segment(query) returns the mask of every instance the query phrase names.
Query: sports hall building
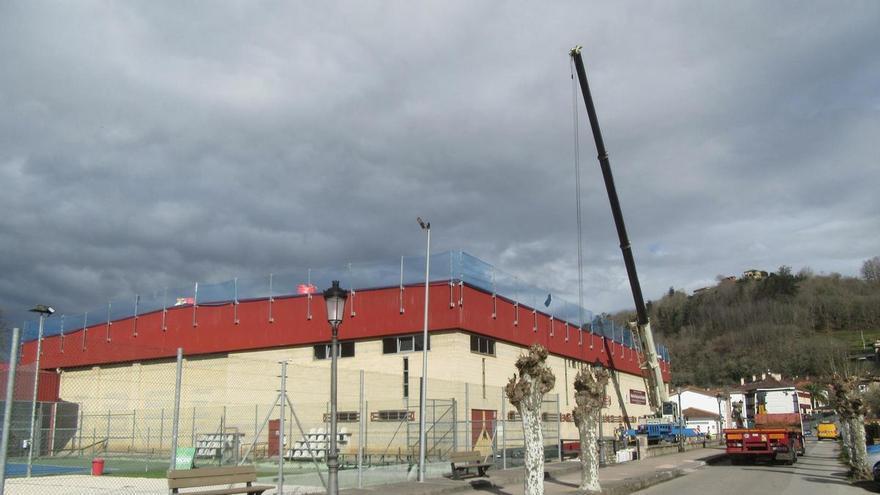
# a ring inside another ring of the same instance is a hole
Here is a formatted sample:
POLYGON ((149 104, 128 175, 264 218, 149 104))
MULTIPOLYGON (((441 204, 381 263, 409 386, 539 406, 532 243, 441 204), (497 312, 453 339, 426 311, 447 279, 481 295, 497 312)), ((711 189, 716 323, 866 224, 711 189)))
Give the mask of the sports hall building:
MULTIPOLYGON (((326 424, 329 389, 329 328, 321 292, 334 278, 351 291, 340 328, 339 430, 347 432, 341 453, 351 453, 362 442, 374 451, 412 448, 418 413, 424 307, 424 258, 401 258, 399 265, 346 267, 339 270, 269 277, 265 286, 241 280, 177 291, 162 291, 160 296, 132 296, 125 305, 120 298, 91 314, 48 318, 38 366, 51 378, 41 385, 41 400, 58 404, 42 408, 43 453, 86 446, 93 442, 134 451, 168 450, 175 385, 177 348, 185 354, 179 431, 180 445, 201 443, 211 431, 240 432, 242 446, 254 443, 267 457, 277 453, 277 411, 271 411, 279 388, 280 361, 288 361, 286 389, 303 429, 313 431, 326 424)), ((428 373, 429 425, 434 424, 433 448, 486 448, 499 440, 498 418, 516 419, 515 411, 503 398, 503 387, 515 371, 514 361, 532 344, 539 343, 550 351, 549 364, 557 378, 544 419, 559 438, 578 438, 570 413, 574 405, 573 379, 582 363, 598 364, 614 371, 602 417, 606 437, 627 418, 633 421, 650 414, 641 365, 643 357, 631 333, 561 300, 550 291, 534 289, 463 252, 451 252, 433 256, 430 287, 428 373)), ((37 340, 22 344, 22 365, 35 362, 37 340)), ((670 375, 668 356, 660 346, 661 365, 665 381, 670 375)), ((289 456, 300 434, 292 425, 289 456)))

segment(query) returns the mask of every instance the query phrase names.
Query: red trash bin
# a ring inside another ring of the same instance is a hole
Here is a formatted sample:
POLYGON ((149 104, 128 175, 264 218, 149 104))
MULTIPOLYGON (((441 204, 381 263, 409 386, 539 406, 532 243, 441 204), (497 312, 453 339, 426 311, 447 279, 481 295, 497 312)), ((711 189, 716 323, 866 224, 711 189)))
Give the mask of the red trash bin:
POLYGON ((104 462, 105 462, 103 458, 94 458, 92 462, 92 469, 91 474, 94 476, 102 476, 104 469, 104 462))

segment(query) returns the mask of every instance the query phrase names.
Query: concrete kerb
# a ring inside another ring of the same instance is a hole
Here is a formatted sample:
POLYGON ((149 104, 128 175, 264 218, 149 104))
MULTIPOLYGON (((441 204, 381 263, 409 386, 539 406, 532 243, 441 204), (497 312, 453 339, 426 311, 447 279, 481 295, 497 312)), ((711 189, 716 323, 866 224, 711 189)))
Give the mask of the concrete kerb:
MULTIPOLYGON (((648 472, 618 481, 608 481, 602 483, 602 495, 628 495, 643 489, 686 475, 694 469, 688 468, 675 467, 667 469, 648 472)), ((727 454, 715 454, 702 459, 696 462, 696 467, 700 467, 714 464, 725 458, 727 454)))
MULTIPOLYGON (((489 477, 460 480, 444 479, 429 479, 422 483, 415 483, 411 481, 382 485, 360 489, 349 489, 340 491, 347 495, 373 495, 378 492, 386 494, 442 495, 488 488, 497 488, 523 482, 525 478, 525 470, 521 469, 495 470, 489 470, 489 477)), ((551 478, 579 471, 581 463, 573 461, 547 464, 545 468, 545 478, 551 478)))
MULTIPOLYGON (((443 495, 489 488, 500 488, 523 482, 525 478, 524 469, 509 469, 502 471, 490 471, 490 477, 467 480, 458 480, 442 479, 428 480, 423 483, 404 482, 361 489, 343 490, 346 495, 371 495, 379 492, 386 494, 443 495)), ((650 471, 620 480, 602 482, 602 495, 626 495, 643 489, 687 474, 692 468, 675 467, 667 469, 650 471)), ((557 479, 565 475, 580 471, 580 463, 576 461, 546 464, 545 479, 557 479)), ((695 467, 716 463, 725 457, 724 453, 706 456, 695 463, 695 467)), ((572 489, 572 493, 578 493, 577 489, 572 489)))

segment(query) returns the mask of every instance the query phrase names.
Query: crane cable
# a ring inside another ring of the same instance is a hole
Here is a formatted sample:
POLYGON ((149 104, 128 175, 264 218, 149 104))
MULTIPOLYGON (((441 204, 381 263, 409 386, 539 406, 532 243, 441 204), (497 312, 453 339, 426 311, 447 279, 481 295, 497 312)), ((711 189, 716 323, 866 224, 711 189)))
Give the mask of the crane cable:
POLYGON ((573 126, 574 156, 576 195, 577 240, 578 287, 578 313, 580 329, 579 336, 579 344, 582 344, 582 339, 584 322, 583 281, 582 225, 581 194, 580 178, 579 123, 577 107, 577 86, 574 75, 574 62, 570 57, 570 75, 572 86, 572 104, 573 126))

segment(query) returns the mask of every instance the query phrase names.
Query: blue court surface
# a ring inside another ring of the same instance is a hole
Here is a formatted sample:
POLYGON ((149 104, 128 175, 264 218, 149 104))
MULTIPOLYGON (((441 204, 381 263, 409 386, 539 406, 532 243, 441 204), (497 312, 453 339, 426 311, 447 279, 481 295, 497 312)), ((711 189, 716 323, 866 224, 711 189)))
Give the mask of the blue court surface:
MULTIPOLYGON (((33 476, 55 475, 68 474, 85 474, 89 472, 88 468, 39 464, 33 464, 31 472, 33 476)), ((21 463, 6 463, 6 476, 10 478, 15 477, 24 477, 27 472, 27 464, 21 463)))

